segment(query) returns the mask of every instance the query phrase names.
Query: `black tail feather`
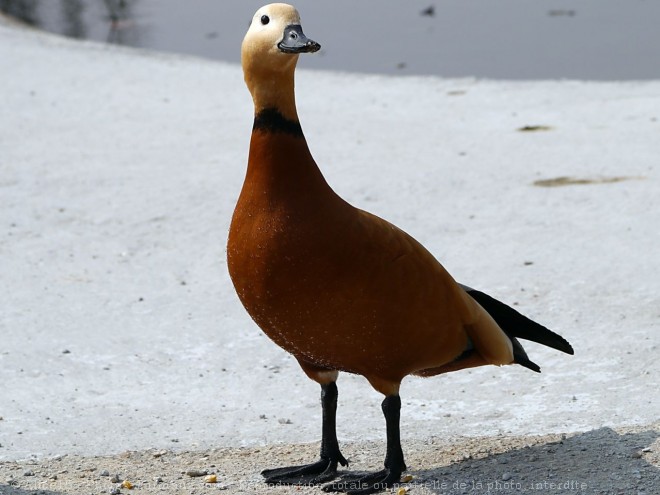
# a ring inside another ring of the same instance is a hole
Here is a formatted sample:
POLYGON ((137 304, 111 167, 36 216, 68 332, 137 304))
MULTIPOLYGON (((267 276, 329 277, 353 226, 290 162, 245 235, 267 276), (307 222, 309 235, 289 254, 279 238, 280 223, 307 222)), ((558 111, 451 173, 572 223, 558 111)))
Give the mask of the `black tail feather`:
POLYGON ((523 347, 515 337, 510 337, 513 347, 514 363, 521 365, 533 371, 540 373, 541 371, 539 365, 531 361, 528 357, 523 347))
MULTIPOLYGON (((564 338, 521 314, 514 309, 484 293, 462 285, 463 289, 478 303, 487 311, 509 338, 513 341, 518 338, 535 342, 572 355, 574 351, 572 347, 564 338)), ((526 363, 515 361, 533 370, 530 364, 536 367, 538 372, 538 367, 528 359, 521 345, 517 343, 522 352, 520 359, 526 363)), ((516 345, 514 341, 514 358, 516 345)))

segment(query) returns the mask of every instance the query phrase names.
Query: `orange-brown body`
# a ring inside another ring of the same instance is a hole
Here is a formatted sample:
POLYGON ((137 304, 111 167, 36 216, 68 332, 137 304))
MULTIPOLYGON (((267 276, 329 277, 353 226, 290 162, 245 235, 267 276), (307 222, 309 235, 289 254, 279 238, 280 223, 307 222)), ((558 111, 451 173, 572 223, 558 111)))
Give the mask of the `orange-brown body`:
POLYGON ((340 198, 327 184, 312 157, 303 137, 255 130, 252 135, 247 175, 232 219, 228 244, 229 272, 242 303, 260 328, 277 344, 295 356, 306 370, 341 370, 365 375, 373 384, 398 384, 406 375, 440 367, 452 361, 467 348, 469 327, 476 323, 476 306, 430 253, 414 239, 390 223, 352 206, 340 198))

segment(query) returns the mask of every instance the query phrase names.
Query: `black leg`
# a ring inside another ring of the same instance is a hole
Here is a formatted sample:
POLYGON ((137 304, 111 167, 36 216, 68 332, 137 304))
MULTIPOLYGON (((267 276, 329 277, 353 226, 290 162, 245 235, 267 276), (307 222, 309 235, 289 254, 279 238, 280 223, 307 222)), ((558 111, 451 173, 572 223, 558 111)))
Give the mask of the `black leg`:
POLYGON ((400 417, 401 401, 400 396, 396 395, 385 398, 382 404, 382 409, 386 420, 387 446, 385 462, 384 464, 386 468, 397 471, 399 475, 407 469, 404 459, 400 438, 400 417))
POLYGON ((348 462, 341 453, 339 447, 336 432, 336 416, 338 392, 336 384, 337 383, 333 382, 322 387, 321 397, 322 407, 322 428, 321 459, 327 459, 335 461, 335 468, 338 461, 344 467, 348 466, 348 462))
POLYGON ((317 484, 331 481, 336 478, 338 465, 347 466, 348 462, 343 456, 340 451, 336 434, 336 413, 338 392, 336 382, 322 386, 321 400, 323 414, 321 451, 319 461, 308 465, 285 467, 265 470, 261 472, 268 484, 283 484, 288 485, 317 484))
POLYGON ((386 469, 352 480, 346 480, 327 485, 323 489, 327 492, 345 492, 351 495, 365 495, 375 493, 389 488, 400 481, 401 474, 407 469, 405 463, 400 441, 400 417, 401 399, 397 394, 385 398, 382 404, 382 409, 386 421, 387 447, 384 465, 386 469))

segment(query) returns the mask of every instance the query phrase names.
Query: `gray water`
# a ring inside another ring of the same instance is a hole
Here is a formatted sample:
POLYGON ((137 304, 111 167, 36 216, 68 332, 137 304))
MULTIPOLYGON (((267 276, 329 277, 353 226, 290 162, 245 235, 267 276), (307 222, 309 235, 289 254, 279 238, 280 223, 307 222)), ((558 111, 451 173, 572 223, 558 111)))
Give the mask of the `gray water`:
MULTIPOLYGON (((433 74, 449 77, 469 77, 519 79, 562 78, 606 80, 660 79, 660 0, 310 0, 299 0, 295 3, 301 13, 305 33, 323 45, 320 55, 305 57, 304 66, 311 68, 392 74, 433 74)), ((0 0, 0 9, 43 29, 73 37, 165 51, 190 54, 238 63, 241 39, 255 10, 267 1, 260 0, 0 0)))

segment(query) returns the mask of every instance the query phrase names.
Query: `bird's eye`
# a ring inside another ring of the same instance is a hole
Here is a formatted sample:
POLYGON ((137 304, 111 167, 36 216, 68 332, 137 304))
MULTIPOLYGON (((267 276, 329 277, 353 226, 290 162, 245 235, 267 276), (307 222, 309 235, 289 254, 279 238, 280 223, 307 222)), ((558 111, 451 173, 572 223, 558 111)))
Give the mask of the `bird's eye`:
POLYGON ((264 14, 261 18, 261 21, 262 25, 267 25, 270 21, 270 20, 269 16, 265 15, 264 14))

